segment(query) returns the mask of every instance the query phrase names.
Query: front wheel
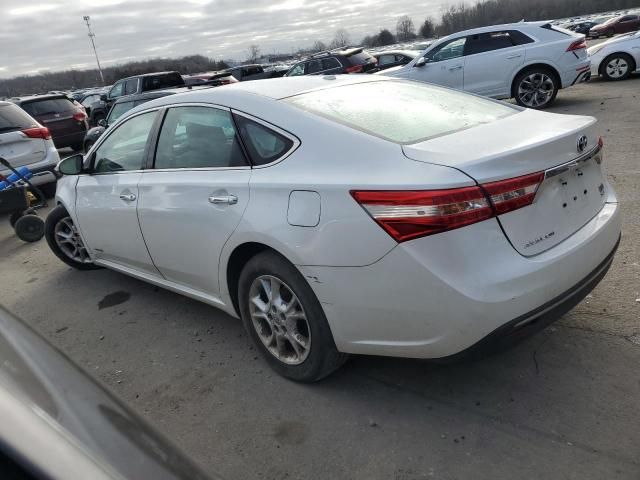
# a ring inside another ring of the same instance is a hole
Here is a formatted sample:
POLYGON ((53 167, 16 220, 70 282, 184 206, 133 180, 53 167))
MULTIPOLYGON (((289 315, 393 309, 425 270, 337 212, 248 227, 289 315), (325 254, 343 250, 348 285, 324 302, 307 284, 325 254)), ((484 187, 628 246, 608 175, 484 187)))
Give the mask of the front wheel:
POLYGON ((518 104, 525 107, 536 109, 542 109, 546 108, 552 104, 556 97, 559 89, 559 83, 554 74, 548 69, 537 69, 527 70, 519 74, 514 81, 513 94, 518 104))
POLYGON ((69 214, 63 206, 59 205, 51 211, 47 217, 45 224, 45 236, 48 244, 53 253, 61 260, 72 267, 81 270, 89 270, 101 268, 93 263, 90 257, 77 228, 69 214))
POLYGON ((240 275, 238 296, 241 316, 246 329, 256 346, 273 369, 284 377, 301 382, 314 382, 326 377, 341 366, 348 356, 337 351, 327 320, 321 306, 313 291, 298 270, 281 256, 273 252, 263 252, 252 258, 245 266, 240 275))
POLYGON ((627 79, 635 68, 632 57, 623 53, 615 53, 606 58, 601 67, 601 73, 606 80, 615 81, 627 79))

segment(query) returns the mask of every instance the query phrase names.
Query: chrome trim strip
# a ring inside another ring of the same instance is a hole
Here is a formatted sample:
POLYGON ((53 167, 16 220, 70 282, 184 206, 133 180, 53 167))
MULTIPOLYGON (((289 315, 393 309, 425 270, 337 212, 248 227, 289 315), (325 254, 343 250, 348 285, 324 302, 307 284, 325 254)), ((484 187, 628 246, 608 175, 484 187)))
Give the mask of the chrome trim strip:
POLYGON ((565 163, 549 169, 545 171, 545 180, 561 174, 575 168, 578 168, 581 164, 586 162, 597 156, 600 152, 602 148, 600 145, 596 145, 593 149, 586 153, 581 155, 575 159, 565 163))

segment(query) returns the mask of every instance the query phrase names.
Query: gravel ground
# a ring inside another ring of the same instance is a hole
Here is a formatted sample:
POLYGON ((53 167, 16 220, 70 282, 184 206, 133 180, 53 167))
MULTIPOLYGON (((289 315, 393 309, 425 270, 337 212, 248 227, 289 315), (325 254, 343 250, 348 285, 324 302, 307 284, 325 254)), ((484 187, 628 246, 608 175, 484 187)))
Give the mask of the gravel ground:
POLYGON ((45 243, 23 244, 13 234, 5 218, 0 218, 0 300, 136 409, 211 472, 228 479, 321 479, 332 478, 413 480, 426 478, 523 479, 638 479, 640 475, 640 374, 640 235, 639 226, 640 76, 619 84, 596 81, 560 92, 553 112, 596 115, 606 146, 605 166, 622 203, 624 237, 611 271, 589 297, 556 324, 505 353, 471 363, 443 366, 422 361, 354 356, 339 373, 316 385, 297 385, 274 375, 252 349, 240 323, 213 308, 110 271, 74 272, 51 255, 45 243))

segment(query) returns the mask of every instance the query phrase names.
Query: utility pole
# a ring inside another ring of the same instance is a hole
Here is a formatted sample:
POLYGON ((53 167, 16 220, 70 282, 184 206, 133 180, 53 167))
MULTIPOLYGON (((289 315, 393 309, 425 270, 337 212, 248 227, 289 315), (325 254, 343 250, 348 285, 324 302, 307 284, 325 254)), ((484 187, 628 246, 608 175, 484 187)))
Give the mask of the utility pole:
POLYGON ((82 16, 87 26, 88 30, 88 35, 90 39, 96 59, 97 64, 101 81, 103 86, 105 83, 103 73, 101 67, 98 56, 94 40, 95 34, 91 31, 90 22, 90 16, 82 16))

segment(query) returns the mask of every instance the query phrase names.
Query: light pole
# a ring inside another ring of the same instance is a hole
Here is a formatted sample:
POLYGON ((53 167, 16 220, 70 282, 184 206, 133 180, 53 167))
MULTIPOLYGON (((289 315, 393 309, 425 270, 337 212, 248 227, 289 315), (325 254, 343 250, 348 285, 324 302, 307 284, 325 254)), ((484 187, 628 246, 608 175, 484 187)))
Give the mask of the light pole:
POLYGON ((82 16, 87 26, 88 30, 88 35, 90 39, 96 59, 100 77, 103 86, 105 83, 103 73, 101 67, 98 56, 94 40, 95 34, 91 31, 90 22, 90 16, 82 16))

